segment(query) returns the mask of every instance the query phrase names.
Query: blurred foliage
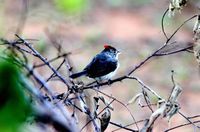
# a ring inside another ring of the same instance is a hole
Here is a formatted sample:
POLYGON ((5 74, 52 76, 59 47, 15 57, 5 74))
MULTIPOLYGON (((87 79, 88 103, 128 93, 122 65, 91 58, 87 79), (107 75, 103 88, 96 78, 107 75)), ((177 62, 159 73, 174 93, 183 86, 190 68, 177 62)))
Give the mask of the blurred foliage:
POLYGON ((88 33, 85 39, 86 42, 92 44, 94 44, 98 42, 98 40, 100 40, 103 35, 104 35, 102 31, 98 29, 93 29, 92 31, 88 33))
POLYGON ((54 0, 55 2, 56 7, 62 11, 66 13, 74 14, 79 13, 80 13, 85 10, 88 6, 89 2, 88 4, 88 0, 54 0))
POLYGON ((185 82, 188 78, 189 69, 188 69, 184 67, 176 67, 175 70, 178 74, 179 73, 177 76, 180 80, 184 81, 185 79, 185 82))
POLYGON ((4 24, 5 26, 4 21, 4 17, 3 12, 4 8, 5 8, 3 3, 0 2, 0 36, 3 36, 5 31, 5 27, 4 24))
POLYGON ((47 49, 47 45, 45 44, 45 40, 43 39, 39 39, 39 40, 35 46, 36 50, 40 53, 43 54, 47 49))
POLYGON ((119 7, 123 5, 124 3, 124 1, 122 0, 106 0, 108 5, 112 7, 119 7))
POLYGON ((127 7, 131 7, 142 6, 150 3, 152 0, 125 0, 127 1, 121 0, 106 0, 106 4, 107 4, 112 7, 123 7, 123 6, 127 7))
POLYGON ((0 128, 1 132, 18 132, 19 127, 21 126, 24 121, 25 121, 32 111, 30 103, 25 96, 22 85, 20 85, 20 69, 13 65, 12 60, 13 59, 11 59, 6 61, 4 60, 0 60, 0 81, 1 79, 0 88, 0 103, 1 101, 0 108, 0 128))

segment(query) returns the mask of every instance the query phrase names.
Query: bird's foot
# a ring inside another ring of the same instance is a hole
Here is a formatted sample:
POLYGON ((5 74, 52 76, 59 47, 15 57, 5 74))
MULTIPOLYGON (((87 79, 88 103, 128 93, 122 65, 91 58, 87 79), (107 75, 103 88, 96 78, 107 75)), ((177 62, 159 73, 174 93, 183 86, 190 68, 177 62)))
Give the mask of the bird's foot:
POLYGON ((108 85, 111 86, 112 82, 112 80, 110 78, 108 81, 108 85))
POLYGON ((97 85, 97 89, 99 90, 100 84, 97 80, 95 80, 97 85))

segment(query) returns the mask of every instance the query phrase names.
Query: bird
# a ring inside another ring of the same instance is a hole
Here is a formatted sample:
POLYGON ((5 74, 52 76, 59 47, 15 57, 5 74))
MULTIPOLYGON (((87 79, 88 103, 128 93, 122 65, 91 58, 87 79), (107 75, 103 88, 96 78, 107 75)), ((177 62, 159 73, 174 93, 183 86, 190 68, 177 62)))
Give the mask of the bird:
POLYGON ((92 60, 81 72, 75 73, 71 75, 70 74, 70 78, 74 79, 82 76, 86 76, 90 78, 95 79, 97 81, 111 80, 111 79, 115 74, 120 65, 119 63, 118 56, 120 53, 121 52, 112 46, 107 44, 105 44, 104 47, 104 49, 92 59, 92 60))

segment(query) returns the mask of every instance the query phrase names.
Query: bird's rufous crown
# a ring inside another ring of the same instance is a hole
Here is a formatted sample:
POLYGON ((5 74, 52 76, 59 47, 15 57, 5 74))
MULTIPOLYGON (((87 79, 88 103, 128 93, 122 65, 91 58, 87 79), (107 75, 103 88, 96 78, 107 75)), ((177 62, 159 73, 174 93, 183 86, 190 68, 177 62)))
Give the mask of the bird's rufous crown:
POLYGON ((104 47, 106 49, 113 48, 113 47, 107 44, 105 44, 104 47))

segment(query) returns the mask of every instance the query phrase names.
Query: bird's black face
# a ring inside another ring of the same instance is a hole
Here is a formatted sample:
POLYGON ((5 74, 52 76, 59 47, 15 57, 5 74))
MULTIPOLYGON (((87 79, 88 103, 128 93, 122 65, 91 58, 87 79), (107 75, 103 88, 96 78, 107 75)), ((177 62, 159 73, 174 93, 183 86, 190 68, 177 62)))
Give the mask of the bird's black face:
POLYGON ((110 53, 114 54, 116 57, 119 53, 119 51, 115 49, 110 49, 110 53))
POLYGON ((105 47, 104 45, 105 49, 101 52, 106 52, 114 56, 115 57, 117 57, 120 52, 120 51, 111 46, 107 46, 105 47))

